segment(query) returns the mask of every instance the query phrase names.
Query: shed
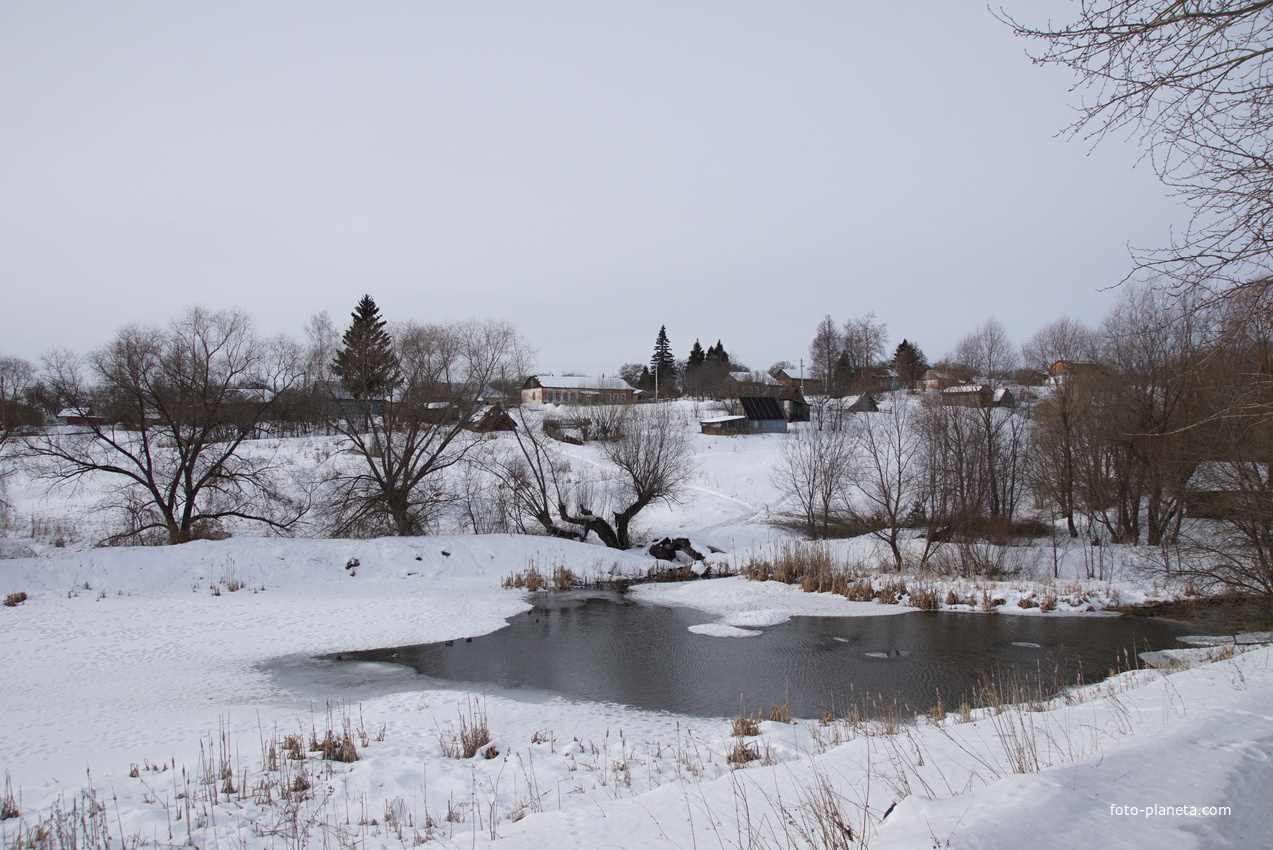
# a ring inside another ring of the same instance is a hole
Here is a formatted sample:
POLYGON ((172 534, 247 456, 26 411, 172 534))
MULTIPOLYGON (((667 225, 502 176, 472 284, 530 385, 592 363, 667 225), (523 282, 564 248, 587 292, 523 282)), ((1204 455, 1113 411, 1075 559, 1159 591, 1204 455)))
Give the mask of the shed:
POLYGON ((729 435, 747 433, 749 429, 747 417, 742 415, 726 415, 707 419, 700 420, 701 432, 706 435, 729 435))
POLYGON ((474 416, 465 426, 468 430, 480 433, 490 433, 496 431, 516 431, 516 423, 501 404, 491 404, 474 416))
POLYGON ((771 397, 743 396, 739 400, 746 417, 749 429, 754 432, 765 433, 787 433, 787 416, 778 399, 771 397))
POLYGON ((107 419, 97 414, 91 407, 75 407, 59 410, 55 421, 59 424, 84 426, 85 425, 104 425, 107 419))

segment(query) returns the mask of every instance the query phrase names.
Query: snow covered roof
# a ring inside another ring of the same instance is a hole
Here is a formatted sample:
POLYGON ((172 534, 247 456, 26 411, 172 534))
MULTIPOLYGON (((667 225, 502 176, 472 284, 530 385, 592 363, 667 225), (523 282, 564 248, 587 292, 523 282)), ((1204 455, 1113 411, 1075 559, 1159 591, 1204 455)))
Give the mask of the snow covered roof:
POLYGON ((963 385, 946 388, 940 392, 948 394, 973 393, 979 393, 983 391, 984 387, 980 384, 972 384, 968 385, 963 385))
POLYGON ((634 390, 623 378, 611 376, 567 376, 535 375, 530 379, 538 382, 539 386, 549 389, 634 390))
POLYGON ((747 419, 747 417, 743 415, 725 415, 721 416, 710 418, 700 420, 700 424, 716 424, 747 419))
POLYGON ((741 383, 757 383, 765 385, 779 385, 779 381, 769 374, 761 372, 738 371, 729 373, 730 377, 741 383))

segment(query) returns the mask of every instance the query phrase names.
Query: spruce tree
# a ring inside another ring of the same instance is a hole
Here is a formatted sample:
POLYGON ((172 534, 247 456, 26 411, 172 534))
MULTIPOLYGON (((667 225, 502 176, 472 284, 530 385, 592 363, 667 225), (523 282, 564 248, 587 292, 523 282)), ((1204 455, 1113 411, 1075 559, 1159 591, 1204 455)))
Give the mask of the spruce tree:
POLYGON ((676 363, 667 335, 665 326, 661 326, 660 330, 657 336, 654 351, 650 363, 651 370, 654 374, 658 393, 662 395, 675 395, 676 363))
POLYGON ((697 338, 687 360, 687 371, 702 366, 706 359, 706 355, 697 338))
POLYGON ((706 359, 706 355, 699 340, 696 339, 686 362, 683 379, 686 392, 695 395, 702 394, 702 370, 706 359))
POLYGON ((898 374, 900 383, 905 387, 911 387, 921 378, 928 367, 922 351, 916 346, 904 338, 895 351, 893 358, 893 368, 898 374))
POLYGON ((707 365, 716 367, 724 371, 728 371, 731 364, 730 358, 723 346, 722 342, 719 339, 716 344, 708 349, 705 356, 705 361, 707 365))
POLYGON ((364 295, 351 315, 353 321, 342 337, 342 343, 332 363, 332 371, 341 381, 343 387, 354 399, 368 399, 381 396, 391 389, 397 364, 390 335, 385 329, 385 321, 380 318, 379 309, 370 295, 364 295))

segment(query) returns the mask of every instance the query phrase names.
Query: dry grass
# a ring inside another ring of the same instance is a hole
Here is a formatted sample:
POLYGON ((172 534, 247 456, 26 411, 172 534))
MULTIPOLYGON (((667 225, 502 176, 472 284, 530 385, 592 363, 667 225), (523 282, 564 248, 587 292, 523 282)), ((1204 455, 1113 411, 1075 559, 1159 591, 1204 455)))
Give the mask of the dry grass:
MULTIPOLYGON (((490 744, 491 740, 485 704, 470 698, 465 709, 460 709, 457 728, 448 725, 447 729, 439 732, 439 743, 444 756, 455 759, 471 759, 490 744)), ((492 758, 497 754, 492 746, 485 753, 486 758, 492 758)))
POLYGON ((585 581, 568 567, 557 565, 548 567, 532 562, 523 570, 512 573, 501 580, 501 587, 508 589, 524 589, 531 592, 543 590, 566 591, 582 586, 585 581))
POLYGON ((523 589, 533 592, 547 588, 547 578, 535 568, 531 567, 527 569, 516 572, 504 577, 501 582, 501 587, 505 589, 523 589))
POLYGON ((870 579, 865 577, 858 579, 847 585, 843 593, 848 600, 853 601, 870 602, 874 597, 875 593, 870 579))
POLYGON ((900 578, 888 578, 876 591, 876 598, 883 604, 898 604, 901 598, 907 594, 907 588, 905 580, 900 578))
POLYGON ((6 771, 4 792, 0 799, 0 820, 6 820, 20 816, 20 810, 12 788, 11 778, 10 774, 6 771))
POLYGON ((938 598, 938 590, 932 585, 919 584, 911 586, 908 604, 922 610, 937 610, 941 607, 938 598))
POLYGON ((746 742, 740 738, 736 740, 726 754, 726 760, 728 764, 735 765, 739 765, 758 760, 762 757, 756 744, 746 742))
POLYGON ((746 578, 759 581, 771 580, 789 584, 800 584, 804 590, 815 592, 840 592, 852 579, 861 575, 861 571, 852 569, 849 565, 836 563, 828 546, 822 542, 784 541, 768 551, 753 552, 739 573, 746 578))
POLYGON ((758 723, 756 719, 745 716, 736 716, 731 719, 731 735, 735 737, 751 737, 759 734, 758 723))
POLYGON ((338 711, 329 700, 327 705, 325 729, 321 738, 316 729, 311 731, 309 752, 319 753, 321 758, 328 761, 351 763, 357 761, 359 757, 353 738, 352 724, 347 707, 342 705, 338 711), (339 719, 340 731, 336 730, 335 719, 339 719))

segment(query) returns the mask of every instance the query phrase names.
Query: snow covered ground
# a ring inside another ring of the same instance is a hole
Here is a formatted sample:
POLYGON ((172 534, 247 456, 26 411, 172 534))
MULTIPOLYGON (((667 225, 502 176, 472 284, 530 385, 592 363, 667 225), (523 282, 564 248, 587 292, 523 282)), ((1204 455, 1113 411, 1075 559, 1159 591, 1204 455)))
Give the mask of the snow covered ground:
MULTIPOLYGON (((691 718, 537 695, 522 699, 471 692, 411 689, 412 673, 389 665, 332 666, 303 687, 287 673, 314 655, 469 637, 490 632, 527 606, 523 593, 500 588, 501 577, 528 567, 567 566, 579 574, 642 570, 649 557, 536 536, 452 535, 408 539, 334 540, 241 537, 162 548, 76 549, 88 535, 75 533, 95 495, 90 489, 46 498, 32 481, 9 483, 20 516, 7 545, 28 547, 37 557, 0 560, 0 594, 27 593, 26 601, 0 611, 0 762, 17 816, 0 820, 3 846, 195 845, 202 848, 439 846, 566 847, 1182 847, 1266 846, 1273 827, 1273 658, 1267 645, 1198 647, 1155 656, 1162 669, 1130 671, 1043 704, 1001 705, 909 720, 761 721, 754 730, 734 728, 729 718, 691 718), (309 747, 329 733, 357 749, 357 762, 331 761, 309 747), (491 738, 472 758, 449 758, 466 731, 485 725, 491 738)), ((739 566, 789 539, 767 522, 784 508, 767 475, 782 437, 695 438, 700 470, 685 502, 642 514, 642 528, 727 550, 711 558, 739 566)), ((699 608, 702 634, 740 638, 802 614, 881 615, 907 610, 735 578, 637 588, 644 600, 699 608)), ((1052 587, 1066 612, 1171 594, 1133 571, 1134 553, 1106 546, 1105 581, 1086 580, 1092 551, 1039 549, 1033 556, 1040 579, 1059 571, 1055 582, 967 583, 967 610, 978 610, 973 596, 1004 598, 999 612, 1050 617, 1018 603, 1052 587)), ((870 544, 848 540, 832 547, 837 558, 874 562, 870 544)), ((588 446, 571 448, 580 464, 597 461, 588 446)))

